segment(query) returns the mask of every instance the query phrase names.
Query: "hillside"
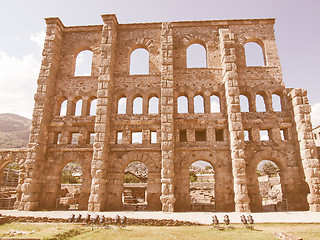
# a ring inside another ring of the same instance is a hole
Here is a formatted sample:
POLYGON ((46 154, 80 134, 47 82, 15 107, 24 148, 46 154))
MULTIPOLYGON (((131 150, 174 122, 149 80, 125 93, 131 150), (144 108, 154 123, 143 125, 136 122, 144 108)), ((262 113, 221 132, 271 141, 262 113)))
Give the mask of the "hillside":
POLYGON ((28 119, 24 117, 14 114, 4 113, 6 114, 0 114, 0 149, 13 148, 18 148, 27 147, 30 131, 31 124, 31 120, 28 119))

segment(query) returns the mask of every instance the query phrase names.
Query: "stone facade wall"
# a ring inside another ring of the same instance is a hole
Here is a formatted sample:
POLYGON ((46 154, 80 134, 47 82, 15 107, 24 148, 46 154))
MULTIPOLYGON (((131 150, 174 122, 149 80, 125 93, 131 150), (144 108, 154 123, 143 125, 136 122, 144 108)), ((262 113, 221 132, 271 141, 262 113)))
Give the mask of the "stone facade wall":
POLYGON ((25 176, 20 185, 22 196, 18 201, 17 208, 22 210, 53 209, 58 195, 62 168, 70 161, 78 162, 83 169, 82 199, 81 208, 93 211, 122 210, 123 179, 126 166, 133 161, 143 162, 148 167, 147 194, 147 210, 191 211, 189 169, 192 163, 199 160, 206 161, 212 165, 215 173, 215 211, 260 211, 262 207, 256 170, 261 160, 271 160, 279 166, 283 197, 287 199, 289 210, 308 210, 319 211, 319 162, 312 137, 309 113, 310 109, 304 90, 285 88, 274 36, 274 19, 226 20, 187 22, 119 24, 115 15, 103 15, 103 26, 87 26, 65 27, 58 18, 47 18, 47 34, 37 89, 29 147, 23 172, 25 176), (149 73, 142 75, 130 75, 130 55, 137 48, 145 48, 149 54, 149 73), (206 68, 187 68, 187 48, 193 44, 201 44, 206 52, 206 68), (93 54, 91 76, 74 76, 76 57, 82 50, 90 50, 93 54), (245 43, 258 43, 262 50, 265 65, 251 67, 246 65, 245 43), (151 97, 157 97, 159 101, 159 114, 148 114, 148 104, 151 97), (188 113, 179 113, 177 106, 179 96, 185 96, 188 101, 188 113), (193 102, 196 95, 202 96, 204 103, 204 113, 196 113, 193 102), (213 94, 220 99, 220 112, 210 112, 210 98, 213 94), (137 96, 143 99, 142 114, 133 114, 133 101, 137 96), (256 95, 263 96, 266 111, 258 112, 256 106, 256 95), (126 114, 118 114, 118 103, 121 98, 126 98, 126 114), (241 110, 241 96, 248 97, 249 113, 241 110), (142 143, 132 143, 132 132, 142 132, 142 143), (281 111, 273 108, 273 93, 281 99, 281 111), (90 103, 97 98, 96 116, 90 116, 90 103), (60 116, 61 102, 68 100, 66 116, 60 116), (75 116, 76 102, 82 98, 81 116, 75 116), (268 130, 269 140, 260 140, 260 130, 268 130), (80 136, 74 145, 71 140, 74 132, 80 136), (156 132, 157 142, 151 142, 151 132, 156 132), (94 143, 90 142, 90 135, 95 134, 94 143))

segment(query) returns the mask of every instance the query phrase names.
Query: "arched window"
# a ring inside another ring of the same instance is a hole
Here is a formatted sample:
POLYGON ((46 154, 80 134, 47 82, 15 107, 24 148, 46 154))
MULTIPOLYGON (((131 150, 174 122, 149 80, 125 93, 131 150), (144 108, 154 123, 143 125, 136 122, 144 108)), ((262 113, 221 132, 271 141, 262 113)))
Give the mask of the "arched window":
POLYGON ((205 47, 200 44, 191 44, 187 49, 187 68, 206 68, 207 66, 206 53, 206 51, 205 47))
POLYGON ((256 111, 259 112, 265 112, 266 110, 265 102, 263 97, 260 95, 256 95, 256 111))
POLYGON ((280 96, 276 94, 272 94, 272 102, 273 110, 276 111, 282 111, 281 104, 281 98, 280 96))
POLYGON ((125 97, 123 97, 119 99, 118 104, 118 114, 126 114, 126 108, 127 98, 125 97))
POLYGON ((131 53, 130 58, 130 75, 136 75, 145 74, 149 74, 149 53, 146 49, 142 48, 138 48, 131 53))
POLYGON ((61 104, 60 109, 60 116, 66 116, 67 110, 67 104, 68 100, 64 100, 61 104))
POLYGON ((159 99, 156 97, 152 97, 151 99, 150 97, 149 104, 148 113, 151 114, 158 114, 159 112, 159 99))
POLYGON ((96 115, 97 103, 97 99, 93 99, 90 104, 90 114, 89 112, 90 116, 95 116, 96 115))
POLYGON ((181 96, 179 97, 178 97, 177 101, 178 113, 188 113, 188 100, 186 96, 181 96))
POLYGON ((143 99, 140 97, 136 97, 133 101, 133 114, 142 114, 143 110, 143 99))
POLYGON ((76 102, 75 111, 75 116, 81 116, 82 108, 82 106, 83 100, 81 99, 76 102))
POLYGON ((82 51, 77 55, 75 69, 75 76, 91 76, 92 61, 93 53, 93 52, 89 50, 86 50, 82 51))
POLYGON ((241 95, 239 96, 240 100, 240 106, 241 112, 249 112, 249 102, 248 97, 244 95, 241 95))
POLYGON ((222 111, 220 109, 220 101, 219 97, 215 95, 211 95, 210 98, 210 112, 213 113, 222 111))
POLYGON ((202 96, 200 95, 196 95, 194 98, 194 113, 204 113, 204 100, 202 96))
POLYGON ((246 65, 247 66, 265 66, 265 60, 263 51, 262 47, 258 44, 254 42, 250 42, 246 43, 244 47, 245 47, 246 65))

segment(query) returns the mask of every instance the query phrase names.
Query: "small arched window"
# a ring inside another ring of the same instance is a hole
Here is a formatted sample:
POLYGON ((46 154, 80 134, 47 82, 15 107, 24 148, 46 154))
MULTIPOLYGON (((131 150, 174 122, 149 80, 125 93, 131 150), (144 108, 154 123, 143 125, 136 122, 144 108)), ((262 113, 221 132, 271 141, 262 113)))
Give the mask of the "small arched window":
POLYGON ((159 112, 159 99, 156 97, 152 97, 151 99, 150 97, 149 104, 148 113, 151 114, 158 114, 159 112))
POLYGON ((220 101, 219 97, 215 95, 211 95, 210 98, 210 112, 213 113, 219 112, 221 111, 220 108, 220 101))
POLYGON ((191 44, 187 49, 187 68, 206 68, 207 66, 206 51, 205 47, 200 44, 191 44))
POLYGON ((91 76, 93 52, 89 50, 86 50, 82 51, 77 55, 75 69, 75 76, 91 76))
POLYGON ((127 98, 125 97, 123 97, 119 99, 118 104, 118 114, 126 114, 126 108, 127 98))
POLYGON ((259 112, 264 112, 266 111, 266 107, 265 102, 263 96, 262 96, 258 94, 257 96, 256 94, 256 111, 259 112))
POLYGON ((204 100, 202 96, 200 95, 196 95, 194 98, 194 113, 204 113, 204 100))
POLYGON ((281 98, 280 96, 276 94, 272 94, 272 102, 273 110, 276 111, 282 111, 281 102, 281 98))
POLYGON ((60 116, 66 116, 67 110, 67 104, 68 100, 65 100, 61 103, 60 108, 60 116))
POLYGON ((254 42, 249 42, 245 44, 245 50, 246 62, 246 66, 265 66, 265 60, 263 51, 262 47, 258 44, 254 42))
POLYGON ((93 99, 90 104, 90 113, 89 111, 90 116, 95 116, 96 115, 97 103, 97 99, 93 99))
POLYGON ((75 111, 75 116, 81 116, 82 108, 82 106, 83 100, 81 99, 76 102, 75 111))
POLYGON ((248 97, 244 95, 241 95, 239 96, 240 100, 240 106, 241 112, 249 112, 249 102, 248 97))
POLYGON ((178 96, 177 103, 178 113, 188 113, 188 100, 186 96, 180 96, 179 98, 178 96))
POLYGON ((133 114, 142 114, 143 110, 143 99, 140 97, 136 97, 133 101, 133 114))
POLYGON ((138 48, 131 53, 130 58, 130 75, 136 75, 145 74, 149 74, 149 53, 146 49, 142 48, 138 48))

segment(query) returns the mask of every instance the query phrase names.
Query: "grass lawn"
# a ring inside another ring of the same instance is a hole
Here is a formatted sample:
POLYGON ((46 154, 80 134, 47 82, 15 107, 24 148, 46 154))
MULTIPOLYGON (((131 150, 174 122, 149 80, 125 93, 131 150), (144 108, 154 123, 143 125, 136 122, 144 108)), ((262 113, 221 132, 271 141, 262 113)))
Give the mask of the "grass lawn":
POLYGON ((227 228, 220 230, 207 226, 185 226, 169 227, 165 226, 161 227, 145 226, 128 226, 124 229, 115 226, 103 227, 97 227, 81 225, 60 223, 12 223, 0 225, 0 237, 13 237, 7 234, 11 230, 25 231, 25 234, 15 236, 15 237, 28 238, 53 239, 61 240, 64 239, 92 239, 96 240, 103 239, 142 239, 163 240, 170 239, 189 240, 224 239, 222 240, 231 239, 258 239, 276 239, 273 234, 275 232, 283 232, 291 234, 297 237, 301 237, 305 240, 309 240, 320 239, 320 224, 256 224, 253 231, 246 229, 240 224, 232 224, 233 229, 227 228))

